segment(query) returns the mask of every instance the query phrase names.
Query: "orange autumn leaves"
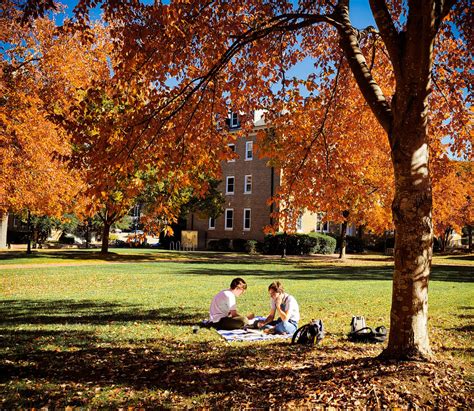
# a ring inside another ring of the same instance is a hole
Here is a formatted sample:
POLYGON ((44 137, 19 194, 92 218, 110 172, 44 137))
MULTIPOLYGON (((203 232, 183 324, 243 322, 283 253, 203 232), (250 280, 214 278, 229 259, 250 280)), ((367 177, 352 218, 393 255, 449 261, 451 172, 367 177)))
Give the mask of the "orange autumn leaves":
MULTIPOLYGON (((222 58, 231 43, 250 27, 292 9, 283 1, 268 6, 256 1, 239 4, 215 2, 212 8, 205 2, 174 2, 169 5, 120 4, 109 0, 103 7, 113 36, 99 26, 87 29, 89 43, 81 43, 82 33, 54 33, 54 24, 46 19, 36 21, 33 34, 20 31, 12 24, 9 36, 17 45, 17 61, 4 60, 2 85, 12 98, 1 109, 6 132, 2 136, 1 194, 13 209, 30 208, 36 201, 40 210, 59 213, 72 202, 83 205, 81 198, 87 198, 89 212, 96 211, 106 203, 112 212, 126 209, 143 187, 137 176, 152 167, 157 174, 157 181, 168 181, 172 196, 187 186, 202 194, 202 175, 218 175, 219 161, 223 159, 229 136, 217 129, 230 107, 242 112, 265 107, 276 134, 260 141, 261 151, 283 170, 285 185, 275 199, 288 206, 281 209, 281 217, 303 208, 325 212, 329 220, 341 221, 343 211, 349 211, 349 222, 365 225, 378 232, 391 227, 391 202, 393 195, 393 175, 387 138, 368 107, 344 64, 336 85, 335 80, 340 53, 335 29, 324 25, 309 27, 300 39, 295 32, 274 32, 245 45, 238 54, 226 60, 222 58), (314 58, 321 75, 308 78, 304 86, 315 95, 305 100, 297 91, 301 83, 285 78, 285 69, 308 56, 314 58), (17 70, 9 83, 6 69, 29 58, 41 58, 17 70), (219 61, 223 65, 208 78, 203 78, 219 61), (271 90, 275 83, 282 83, 280 91, 271 90), (61 159, 72 160, 67 169, 61 159), (57 116, 55 124, 50 121, 50 114, 57 116), (28 39, 26 46, 19 43, 22 38, 28 39)), ((431 121, 431 147, 433 159, 441 158, 446 149, 441 142, 444 136, 452 136, 455 153, 465 152, 470 143, 459 91, 466 87, 469 71, 450 72, 446 67, 462 65, 460 47, 445 25, 437 52, 431 121), (447 114, 454 107, 454 113, 448 122, 447 114)), ((393 95, 393 82, 380 41, 374 35, 361 42, 374 76, 386 96, 393 95)), ((175 214, 174 207, 166 206, 166 198, 155 212, 175 214)), ((434 188, 434 196, 456 186, 449 182, 442 191, 434 188)), ((442 202, 435 199, 435 219, 442 202)), ((329 5, 312 4, 323 12, 329 5)), ((80 8, 84 11, 89 1, 81 1, 80 8)), ((433 175, 437 175, 437 162, 433 161, 433 175)), ((250 130, 250 122, 244 122, 245 131, 250 130)))
POLYGON ((10 46, 3 56, 1 85, 5 101, 0 111, 3 127, 0 143, 1 170, 0 175, 0 206, 3 211, 21 212, 26 209, 37 215, 61 216, 66 212, 82 213, 90 200, 84 194, 88 185, 83 168, 71 167, 69 160, 74 150, 73 142, 67 130, 57 124, 53 117, 66 111, 79 100, 81 92, 98 79, 109 74, 107 52, 110 48, 110 41, 106 41, 104 31, 100 26, 95 27, 96 39, 95 45, 84 44, 77 34, 57 31, 54 21, 45 18, 36 20, 31 27, 18 26, 14 20, 5 20, 4 33, 5 41, 10 41, 10 46))

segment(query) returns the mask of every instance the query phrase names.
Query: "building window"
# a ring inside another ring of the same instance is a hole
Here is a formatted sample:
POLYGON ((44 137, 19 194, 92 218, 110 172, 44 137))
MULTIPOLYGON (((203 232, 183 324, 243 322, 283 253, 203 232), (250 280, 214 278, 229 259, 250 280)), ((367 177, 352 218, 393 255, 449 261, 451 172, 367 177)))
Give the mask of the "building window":
POLYGON ((233 128, 238 128, 240 125, 239 116, 237 112, 231 112, 230 117, 230 127, 233 128))
POLYGON ((323 232, 327 233, 329 230, 329 224, 328 222, 323 220, 325 214, 323 213, 317 213, 316 220, 316 231, 319 232, 323 232))
POLYGON ((233 230, 233 224, 234 210, 232 209, 226 209, 225 212, 225 230, 233 230))
POLYGON ((208 229, 210 230, 214 230, 215 228, 215 218, 211 217, 209 218, 209 222, 208 229))
POLYGON ((303 227, 302 214, 301 214, 297 217, 296 224, 296 228, 297 232, 301 232, 303 231, 303 227))
MULTIPOLYGON (((228 146, 229 150, 233 153, 235 153, 235 144, 228 144, 228 146)), ((226 160, 229 162, 235 162, 235 158, 230 158, 232 159, 226 160)))
POLYGON ((229 195, 234 194, 234 190, 235 180, 234 176, 230 176, 226 177, 226 194, 229 195))
POLYGON ((252 160, 253 158, 253 142, 251 141, 247 141, 246 143, 245 156, 245 160, 252 160))
POLYGON ((250 194, 252 191, 252 175, 245 175, 244 184, 244 193, 246 194, 250 194))
POLYGON ((243 230, 245 231, 249 231, 251 227, 251 209, 248 208, 244 208, 244 213, 243 226, 243 230))

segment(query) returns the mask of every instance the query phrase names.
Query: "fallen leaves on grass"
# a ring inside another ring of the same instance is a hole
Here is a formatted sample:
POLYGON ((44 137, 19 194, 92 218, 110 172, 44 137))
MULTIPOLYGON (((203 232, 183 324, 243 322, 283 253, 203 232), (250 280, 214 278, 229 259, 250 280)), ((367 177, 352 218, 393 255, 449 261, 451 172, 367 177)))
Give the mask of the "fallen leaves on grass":
POLYGON ((178 341, 157 340, 140 345, 116 346, 101 346, 91 337, 89 346, 79 350, 50 351, 46 350, 11 352, 1 363, 0 391, 2 395, 1 408, 19 407, 114 406, 210 407, 215 408, 293 407, 297 408, 322 406, 391 408, 398 407, 468 407, 470 387, 465 371, 444 362, 423 363, 409 362, 382 362, 375 358, 381 346, 358 345, 343 341, 312 348, 293 346, 283 342, 270 343, 231 345, 213 341, 183 343, 178 341))

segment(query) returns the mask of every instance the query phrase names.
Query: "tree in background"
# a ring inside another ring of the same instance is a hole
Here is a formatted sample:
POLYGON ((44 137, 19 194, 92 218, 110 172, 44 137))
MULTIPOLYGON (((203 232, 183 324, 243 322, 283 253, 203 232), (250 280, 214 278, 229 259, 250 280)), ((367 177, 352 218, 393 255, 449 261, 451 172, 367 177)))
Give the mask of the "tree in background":
POLYGON ((349 77, 340 71, 344 69, 340 65, 335 76, 328 75, 323 85, 311 91, 318 96, 302 98, 298 92, 290 98, 283 113, 274 119, 271 131, 260 132, 259 146, 261 154, 272 158, 272 164, 282 170, 283 181, 274 200, 279 208, 275 214, 277 224, 282 225, 285 231, 294 232, 296 227, 297 210, 308 210, 314 213, 322 212, 326 221, 341 223, 340 258, 345 255, 347 225, 365 226, 376 233, 381 233, 392 227, 390 208, 393 197, 393 170, 390 160, 390 148, 384 137, 384 131, 377 123, 368 106, 349 77), (326 87, 332 82, 332 87, 326 87))
POLYGON ((472 205, 470 201, 474 193, 474 184, 472 168, 472 164, 465 162, 458 162, 445 158, 435 163, 438 172, 434 174, 433 185, 434 215, 433 214, 434 226, 434 230, 439 242, 441 251, 445 251, 446 247, 449 246, 454 232, 462 233, 462 227, 472 225, 472 205))
MULTIPOLYGON (((55 27, 39 20, 30 30, 17 25, 13 19, 4 19, 7 13, 2 15, 2 41, 10 43, 11 47, 2 52, 0 85, 2 92, 0 107, 0 116, 2 127, 0 138, 0 210, 4 212, 9 211, 20 215, 25 214, 25 218, 28 222, 28 253, 31 249, 31 215, 35 220, 44 215, 59 217, 79 204, 76 198, 82 182, 80 173, 70 170, 60 157, 70 153, 69 139, 67 134, 56 126, 48 117, 48 111, 45 105, 45 97, 50 92, 48 84, 42 75, 42 68, 60 57, 54 55, 45 55, 39 46, 45 31, 50 31, 55 27)), ((60 97, 56 94, 49 94, 48 103, 60 97)))

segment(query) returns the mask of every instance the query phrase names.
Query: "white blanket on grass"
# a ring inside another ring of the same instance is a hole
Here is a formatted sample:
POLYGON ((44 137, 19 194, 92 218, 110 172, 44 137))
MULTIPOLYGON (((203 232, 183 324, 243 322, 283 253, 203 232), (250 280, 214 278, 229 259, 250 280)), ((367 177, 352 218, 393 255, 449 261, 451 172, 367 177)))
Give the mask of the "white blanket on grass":
POLYGON ((240 341, 251 341, 274 340, 284 340, 292 337, 292 334, 266 334, 259 330, 253 329, 243 330, 245 329, 239 329, 235 330, 216 330, 227 342, 240 341))

